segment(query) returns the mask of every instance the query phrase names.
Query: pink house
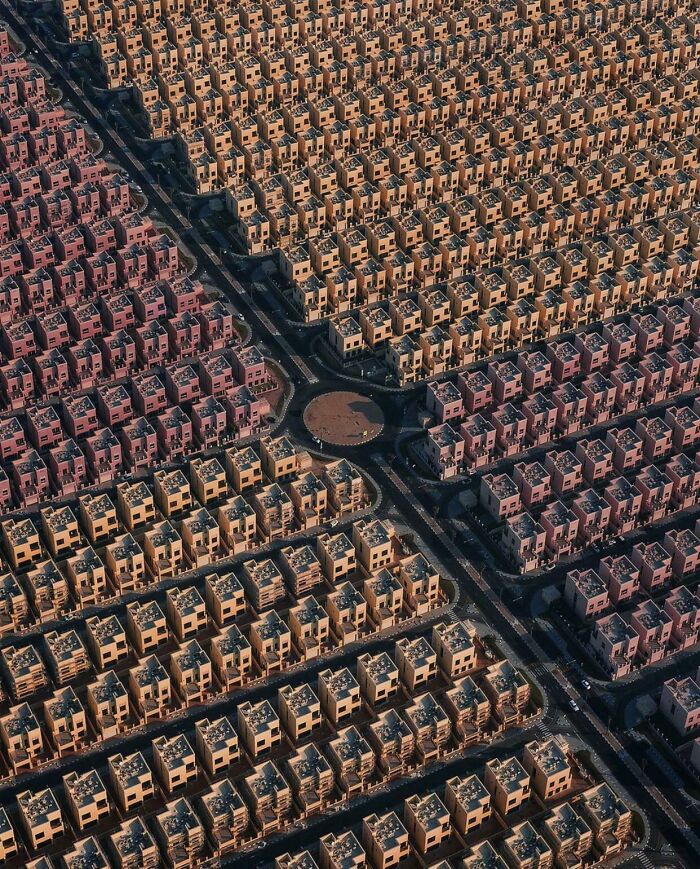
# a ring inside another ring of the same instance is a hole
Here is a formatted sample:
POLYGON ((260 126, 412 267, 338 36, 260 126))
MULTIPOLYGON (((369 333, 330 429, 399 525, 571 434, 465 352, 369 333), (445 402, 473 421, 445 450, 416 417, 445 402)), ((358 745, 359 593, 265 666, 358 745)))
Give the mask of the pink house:
POLYGON ((213 447, 225 436, 227 429, 227 418, 226 409, 215 396, 208 396, 193 405, 191 416, 194 437, 206 449, 213 447))
POLYGON ((551 399, 541 392, 537 392, 524 401, 521 408, 526 420, 526 434, 527 442, 533 446, 538 446, 553 440, 557 419, 557 408, 551 399))
POLYGON ((201 284, 187 277, 183 279, 168 282, 165 289, 166 301, 169 309, 175 314, 179 314, 187 311, 194 314, 198 311, 200 303, 200 298, 206 298, 201 284))
POLYGON ((607 609, 610 603, 608 591, 605 581, 593 569, 583 571, 573 570, 568 572, 566 576, 563 595, 565 601, 580 620, 597 617, 607 609))
POLYGON ((170 351, 175 358, 194 355, 201 346, 201 323, 195 315, 188 311, 184 311, 165 321, 169 340, 170 351))
POLYGON ((173 407, 168 409, 158 417, 156 425, 159 443, 161 450, 166 457, 171 459, 184 454, 189 451, 192 445, 193 432, 191 420, 180 407, 173 407))
POLYGON ((62 264, 54 268, 53 273, 53 279, 54 285, 58 299, 62 299, 65 304, 72 306, 78 303, 78 300, 84 296, 86 284, 85 272, 81 263, 76 260, 71 260, 70 262, 62 264))
POLYGON ((554 378, 559 384, 568 381, 577 376, 582 372, 581 360, 581 353, 574 345, 567 341, 563 341, 556 343, 552 343, 547 345, 546 353, 552 364, 552 371, 554 378))
POLYGON ((130 212, 116 221, 117 238, 120 247, 129 247, 133 245, 142 245, 146 244, 153 233, 153 224, 149 216, 133 211, 130 212))
POLYGON ((91 302, 69 308, 68 313, 69 324, 73 335, 78 341, 90 338, 96 338, 102 334, 103 328, 102 320, 97 306, 91 302))
POLYGON ((0 324, 11 323, 21 309, 22 300, 20 287, 15 278, 11 277, 6 277, 0 283, 0 324))
POLYGON ((134 373, 137 367, 137 355, 135 342, 129 333, 123 330, 117 332, 101 338, 102 349, 105 366, 116 379, 134 373))
POLYGON ((482 370, 477 370, 467 373, 458 375, 457 384, 459 390, 463 398, 465 410, 469 413, 474 413, 490 405, 493 401, 493 384, 482 370))
POLYGON ((683 307, 690 317, 690 332, 691 336, 694 340, 700 337, 700 307, 699 300, 693 296, 689 296, 683 300, 683 307))
POLYGON ((219 353, 210 353, 200 358, 199 375, 202 389, 206 394, 218 396, 225 395, 236 386, 233 365, 226 355, 219 353))
POLYGON ((113 214, 118 214, 127 210, 130 205, 130 191, 129 184, 125 177, 115 172, 107 180, 101 180, 98 184, 102 205, 106 212, 113 214))
POLYGON ((235 334, 233 313, 221 302, 217 301, 203 305, 198 315, 202 328, 203 337, 210 349, 218 349, 228 346, 234 339, 235 334))
POLYGON ((75 493, 85 485, 87 478, 87 470, 84 454, 73 439, 67 439, 50 450, 49 457, 49 469, 57 490, 63 496, 75 493))
POLYGON ((56 302, 52 277, 48 270, 42 267, 21 276, 19 280, 26 307, 31 309, 36 316, 43 316, 55 307, 56 302))
POLYGON ((618 477, 610 482, 605 488, 603 496, 611 508, 610 523, 616 534, 625 534, 639 525, 642 506, 642 494, 631 482, 624 477, 618 477))
POLYGON ((59 395, 68 388, 70 379, 68 361, 60 350, 55 348, 42 354, 35 356, 32 361, 39 391, 42 396, 49 397, 59 395))
POLYGON ((0 468, 0 506, 2 509, 9 510, 12 505, 12 492, 9 477, 4 469, 0 468))
POLYGON ((649 419, 644 417, 637 420, 635 429, 642 439, 644 456, 648 461, 654 461, 669 454, 672 449, 672 439, 673 433, 671 427, 660 417, 649 419))
POLYGON ((260 429, 271 410, 268 400, 263 396, 255 396, 246 385, 240 385, 232 388, 228 393, 224 402, 226 407, 228 426, 230 430, 237 433, 240 438, 247 437, 253 434, 260 429))
POLYGON ((639 371, 645 377, 644 398, 651 403, 662 401, 668 396, 673 372, 671 364, 662 356, 657 353, 653 352, 644 356, 639 363, 639 371))
POLYGON ((167 314, 167 310, 163 286, 159 284, 150 284, 150 285, 137 289, 134 295, 134 309, 139 320, 144 324, 159 319, 164 318, 167 314))
POLYGON ((616 389, 615 384, 600 372, 596 371, 588 376, 581 385, 581 390, 586 398, 586 415, 589 422, 599 424, 607 421, 612 416, 616 395, 616 389))
POLYGON ((632 328, 625 323, 603 324, 602 331, 602 336, 608 344, 609 360, 616 365, 632 358, 636 352, 636 334, 632 328))
POLYGON ((546 534, 541 525, 528 513, 522 513, 507 519, 502 536, 502 544, 505 552, 522 572, 529 572, 539 567, 545 553, 546 534))
POLYGON ((138 417, 123 428, 119 434, 125 460, 131 471, 143 468, 153 467, 158 462, 158 439, 155 429, 145 417, 138 417))
POLYGON ((480 504, 497 520, 501 520, 517 514, 522 510, 521 496, 518 487, 512 478, 506 474, 495 475, 491 474, 485 474, 481 477, 480 486, 480 504))
POLYGON ((643 543, 635 544, 631 556, 633 563, 639 568, 641 585, 649 591, 653 591, 661 587, 670 580, 672 572, 672 556, 666 547, 657 542, 652 543, 643 543))
POLYGON ((639 466, 643 460, 643 441, 636 432, 630 428, 617 429, 611 427, 606 434, 606 444, 612 451, 612 462, 614 469, 620 473, 624 473, 639 466))
POLYGON ((671 529, 664 534, 663 547, 671 554, 673 575, 679 578, 683 578, 694 573, 700 565, 700 538, 689 529, 671 529))
POLYGON ((604 336, 596 332, 578 333, 575 338, 575 345, 581 354, 581 371, 585 374, 590 374, 601 369, 608 363, 609 355, 609 346, 607 341, 604 336))
POLYGON ((102 252, 86 258, 85 263, 86 276, 88 284, 95 294, 110 293, 117 289, 119 277, 118 269, 116 261, 110 252, 102 252))
POLYGON ((144 247, 134 244, 127 248, 121 248, 115 252, 115 257, 120 283, 124 286, 130 288, 136 288, 148 280, 148 263, 146 250, 144 247))
POLYGON ((94 386, 97 381, 102 378, 104 371, 103 357, 101 351, 92 339, 88 338, 69 348, 67 352, 67 359, 72 378, 84 389, 94 386))
POLYGON ((700 467, 691 459, 681 452, 673 457, 666 463, 665 472, 672 484, 672 501, 675 508, 680 511, 696 504, 700 495, 700 467))
POLYGON ((500 404, 518 397, 523 393, 523 374, 512 361, 495 361, 489 363, 487 369, 487 376, 493 385, 493 396, 495 401, 500 404))
POLYGON ((664 328, 657 318, 650 314, 634 316, 629 323, 635 333, 636 337, 637 352, 643 356, 661 347, 663 342, 664 328))
POLYGON ((100 417, 104 424, 111 427, 130 421, 133 416, 132 398, 123 384, 100 386, 97 391, 97 404, 100 417))
POLYGON ((68 323, 62 312, 57 311, 53 313, 37 319, 35 325, 37 338, 41 347, 45 350, 51 350, 63 346, 71 341, 68 323))
POLYGON ((576 455, 583 465, 583 478, 590 486, 602 481, 612 474, 613 466, 613 455, 611 449, 600 439, 594 440, 582 439, 576 443, 576 455))
POLYGON ((34 379, 31 369, 25 359, 21 358, 5 365, 0 368, 0 382, 8 406, 13 410, 22 408, 29 404, 35 393, 34 379))
POLYGON ((147 246, 149 263, 149 267, 159 280, 166 280, 175 277, 179 269, 179 253, 176 241, 163 233, 161 236, 147 246))
POLYGON ((550 451, 545 456, 545 468, 550 472, 553 490, 561 496, 573 491, 583 484, 583 465, 581 460, 570 451, 560 451, 550 451))
POLYGON ((527 424, 526 417, 519 408, 509 402, 493 412, 491 416, 496 432, 496 443, 503 456, 510 456, 520 453, 524 449, 527 424))
POLYGON ((629 362, 623 362, 610 373, 610 380, 615 388, 615 404, 618 410, 622 413, 632 412, 638 408, 643 394, 645 382, 644 376, 637 367, 632 366, 629 362))
POLYGON ((7 245, 0 250, 0 277, 3 277, 21 274, 23 270, 22 253, 22 248, 15 242, 10 243, 12 244, 7 245))
MULTIPOLYGON (((71 200, 68 194, 65 190, 56 190, 43 196, 39 203, 42 219, 46 226, 57 232, 66 226, 72 215, 73 208, 71 200)), ((74 257, 62 255, 58 247, 57 252, 62 260, 71 259, 74 257)))
POLYGON ((110 428, 102 428, 88 438, 85 445, 85 453, 92 480, 97 483, 104 483, 109 482, 121 471, 122 461, 122 448, 119 441, 110 428))
POLYGON ((199 377, 194 367, 186 362, 168 366, 165 373, 165 383, 167 396, 173 404, 180 405, 184 403, 197 401, 201 396, 199 377))
POLYGON ((667 305, 659 307, 657 311, 658 318, 663 326, 663 343, 667 350, 688 338, 690 334, 691 316, 684 308, 677 304, 675 305, 667 305))
POLYGON ((40 450, 53 446, 63 439, 63 431, 60 419, 53 406, 48 405, 43 407, 30 408, 27 412, 26 419, 26 424, 28 436, 34 447, 40 450))
POLYGON ((545 544, 547 553, 555 560, 559 560, 569 554, 573 550, 578 534, 579 518, 562 502, 558 500, 547 505, 540 515, 540 522, 546 534, 545 544))
POLYGON ((639 637, 638 655, 644 664, 653 664, 665 657, 671 635, 673 623, 668 613, 662 610, 651 600, 646 600, 632 612, 630 625, 639 637))
POLYGON ((236 349, 233 352, 234 367, 237 381, 251 388, 263 385, 269 380, 265 359, 259 349, 255 346, 249 346, 244 348, 236 349))
POLYGON ((476 413, 467 418, 461 425, 459 430, 465 445, 464 450, 467 464, 471 469, 483 467, 494 460, 496 440, 496 428, 480 414, 476 413))
POLYGON ((612 603, 616 606, 626 603, 636 597, 639 591, 640 581, 640 570, 629 557, 623 555, 618 557, 606 556, 600 560, 598 569, 601 577, 605 582, 612 603))
POLYGON ((457 386, 450 381, 437 382, 433 381, 427 384, 426 393, 426 409, 433 414, 439 423, 452 419, 461 418, 464 412, 464 402, 457 386))
POLYGON ((134 332, 138 360, 144 367, 152 367, 164 364, 168 358, 170 349, 168 334, 162 323, 157 321, 140 326, 134 332))
POLYGON ((461 434, 446 423, 428 429, 425 447, 425 456, 430 466, 440 479, 447 479, 459 473, 464 460, 465 442, 461 434))
POLYGON ((111 297, 102 298, 102 312, 103 320, 107 329, 112 332, 122 329, 128 329, 135 325, 135 315, 133 302, 130 296, 124 293, 121 293, 111 297))
POLYGON ((670 507, 673 491, 673 484, 670 478, 660 469, 653 464, 642 469, 637 475, 634 484, 642 496, 642 511, 647 521, 654 522, 666 515, 670 507))
POLYGON ((578 536, 582 545, 589 546, 598 543, 607 536, 612 512, 610 504, 592 489, 587 489, 575 498, 572 504, 572 510, 579 520, 578 536))
POLYGON ((589 643, 594 656, 612 680, 626 676, 631 670, 634 661, 636 657, 639 644, 639 634, 616 613, 612 613, 597 620, 592 630, 589 643))
POLYGON ((29 450, 20 457, 13 460, 11 464, 11 474, 21 507, 27 507, 47 499, 50 494, 50 485, 48 468, 39 454, 36 450, 29 450))
POLYGON ((2 345, 7 355, 10 359, 26 358, 36 352, 37 348, 35 336, 28 319, 23 321, 7 324, 1 327, 0 332, 2 335, 2 345))
POLYGON ((17 417, 11 417, 0 420, 0 461, 6 462, 20 455, 26 450, 27 446, 25 433, 23 428, 17 417))
POLYGON ((137 413, 147 416, 161 412, 167 407, 168 403, 165 386, 162 381, 160 376, 153 373, 147 372, 132 379, 132 391, 134 407, 137 413))
POLYGON ((666 359, 671 366, 672 372, 671 382, 672 388, 684 392, 693 389, 700 378, 700 353, 695 349, 689 347, 685 344, 679 344, 667 352, 666 359))
POLYGON ((73 260, 86 255, 87 249, 83 233, 78 226, 64 226, 59 227, 55 235, 54 245, 60 260, 61 261, 73 260))
POLYGON ((513 469, 513 478, 520 492, 524 506, 530 507, 544 503, 552 496, 551 477, 550 473, 540 462, 521 462, 516 464, 513 469))
POLYGON ((540 351, 522 351, 518 354, 517 361, 517 365, 523 376, 523 385, 526 392, 530 394, 550 386, 552 382, 552 365, 550 360, 540 351))
POLYGON ((84 231, 88 250, 94 253, 102 253, 116 246, 116 230, 113 222, 108 219, 103 219, 84 225, 84 231))
POLYGON ((664 601, 664 610, 672 621, 671 642, 675 649, 681 650, 697 645, 700 628, 700 601, 697 595, 693 593, 685 586, 679 586, 671 591, 664 601))
POLYGON ((700 441, 700 417, 689 407, 672 407, 667 409, 664 418, 666 423, 671 426, 673 446, 678 450, 684 450, 694 445, 700 441))
POLYGON ((557 422, 556 427, 558 432, 563 435, 573 434, 581 430, 584 426, 584 421, 586 413, 587 399, 583 392, 570 382, 566 382, 555 390, 552 394, 552 401, 557 411, 557 422))

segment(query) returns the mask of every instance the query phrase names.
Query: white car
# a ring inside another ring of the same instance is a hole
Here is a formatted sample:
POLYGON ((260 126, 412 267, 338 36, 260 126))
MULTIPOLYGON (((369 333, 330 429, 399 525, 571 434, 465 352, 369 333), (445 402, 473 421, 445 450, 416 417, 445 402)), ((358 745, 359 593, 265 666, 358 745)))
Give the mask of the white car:
POLYGON ((591 691, 591 683, 586 679, 582 679, 581 684, 583 688, 587 691, 591 691))
POLYGON ((571 699, 569 701, 569 705, 573 712, 578 712, 580 711, 580 707, 578 705, 575 700, 571 699))

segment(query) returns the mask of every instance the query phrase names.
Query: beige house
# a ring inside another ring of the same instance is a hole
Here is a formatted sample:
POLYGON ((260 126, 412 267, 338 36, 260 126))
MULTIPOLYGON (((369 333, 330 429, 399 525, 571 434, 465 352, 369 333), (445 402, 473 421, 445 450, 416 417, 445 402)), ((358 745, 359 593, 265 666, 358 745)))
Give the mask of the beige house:
POLYGON ((478 828, 491 817, 491 796, 487 788, 475 774, 466 778, 453 777, 446 782, 444 802, 450 813, 454 827, 461 835, 465 835, 478 828))
POLYGON ((67 804, 74 822, 81 832, 88 827, 96 824, 110 813, 111 807, 106 788, 96 770, 91 770, 81 774, 72 771, 63 777, 64 790, 67 804))
POLYGON ((419 637, 414 640, 405 637, 398 640, 395 647, 395 659, 401 679, 411 693, 420 686, 425 684, 437 675, 437 653, 424 637, 419 637))
POLYGON ((237 732, 227 717, 222 717, 215 720, 203 719, 196 722, 195 727, 196 751, 207 773, 212 776, 218 775, 222 770, 226 769, 238 760, 240 756, 240 752, 237 732))
POLYGON ((287 685, 278 689, 278 708, 280 720, 294 743, 306 736, 322 724, 323 720, 320 701, 310 685, 303 683, 297 687, 287 685))
POLYGON ((328 669, 319 673, 318 680, 318 694, 323 712, 335 726, 353 716, 361 707, 361 691, 360 686, 349 670, 345 668, 335 672, 328 669))
POLYGON ((268 752, 282 741, 282 733, 280 719, 270 703, 266 699, 255 704, 248 702, 239 705, 237 711, 237 729, 244 746, 252 758, 258 758, 261 754, 268 752))
POLYGON ((139 751, 127 756, 119 754, 111 756, 108 761, 110 783, 118 805, 121 811, 129 812, 151 799, 155 793, 155 786, 152 771, 139 751))
POLYGON ((183 788, 197 778, 199 772, 195 753, 185 735, 181 733, 171 738, 164 736, 156 737, 152 742, 154 768, 160 783, 170 796, 174 791, 183 788))

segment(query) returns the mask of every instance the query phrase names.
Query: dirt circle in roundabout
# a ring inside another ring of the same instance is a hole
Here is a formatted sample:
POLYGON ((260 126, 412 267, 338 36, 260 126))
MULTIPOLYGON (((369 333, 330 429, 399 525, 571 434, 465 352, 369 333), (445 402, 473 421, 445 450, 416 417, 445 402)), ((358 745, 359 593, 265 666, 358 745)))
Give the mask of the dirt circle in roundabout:
POLYGON ((305 408, 303 416, 304 423, 311 434, 328 443, 345 446, 355 446, 370 442, 380 434, 384 426, 384 415, 378 404, 371 399, 358 393, 349 391, 333 391, 317 396, 305 408))

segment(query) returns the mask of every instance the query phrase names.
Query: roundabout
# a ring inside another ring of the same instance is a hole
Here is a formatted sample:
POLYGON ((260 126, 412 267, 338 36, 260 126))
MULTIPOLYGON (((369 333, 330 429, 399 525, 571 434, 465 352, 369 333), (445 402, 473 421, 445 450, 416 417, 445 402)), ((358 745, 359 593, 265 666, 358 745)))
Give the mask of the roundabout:
POLYGON ((370 398, 354 391, 331 391, 318 396, 311 400, 304 410, 303 421, 310 434, 322 441, 339 446, 357 446, 370 442, 380 435, 384 427, 384 415, 378 404, 370 398))

